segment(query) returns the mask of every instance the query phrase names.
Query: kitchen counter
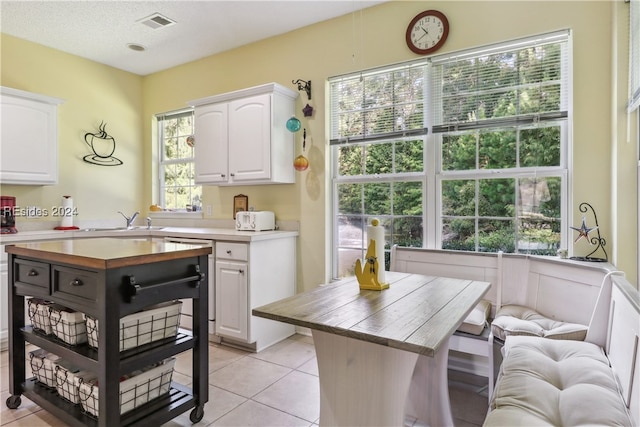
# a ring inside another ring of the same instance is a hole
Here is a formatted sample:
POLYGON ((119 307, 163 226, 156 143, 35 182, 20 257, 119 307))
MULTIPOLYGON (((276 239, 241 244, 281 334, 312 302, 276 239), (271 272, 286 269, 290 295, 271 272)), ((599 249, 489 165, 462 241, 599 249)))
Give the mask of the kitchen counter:
POLYGON ((105 269, 165 261, 181 257, 208 255, 212 251, 211 247, 161 241, 145 239, 91 238, 92 239, 66 240, 58 240, 17 244, 8 246, 6 251, 12 254, 35 258, 40 260, 72 264, 88 268, 105 269))
POLYGON ((265 231, 240 231, 230 228, 186 227, 166 226, 155 226, 150 230, 142 226, 131 229, 99 229, 88 231, 83 229, 77 230, 43 230, 19 232, 15 234, 6 234, 0 235, 0 244, 8 244, 40 240, 65 239, 75 239, 99 237, 178 237, 245 242, 249 242, 299 236, 298 232, 281 230, 265 231))

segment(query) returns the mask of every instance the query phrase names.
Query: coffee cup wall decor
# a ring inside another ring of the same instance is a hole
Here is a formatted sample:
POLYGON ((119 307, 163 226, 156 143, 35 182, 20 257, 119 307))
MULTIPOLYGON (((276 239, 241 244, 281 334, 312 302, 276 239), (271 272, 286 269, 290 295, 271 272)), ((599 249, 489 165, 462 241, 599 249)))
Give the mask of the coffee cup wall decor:
POLYGON ((109 135, 106 131, 106 123, 101 121, 98 131, 94 133, 89 132, 84 134, 84 141, 92 151, 92 154, 89 154, 83 157, 83 160, 88 163, 104 166, 114 166, 124 164, 121 160, 113 156, 116 148, 116 143, 115 138, 109 135))

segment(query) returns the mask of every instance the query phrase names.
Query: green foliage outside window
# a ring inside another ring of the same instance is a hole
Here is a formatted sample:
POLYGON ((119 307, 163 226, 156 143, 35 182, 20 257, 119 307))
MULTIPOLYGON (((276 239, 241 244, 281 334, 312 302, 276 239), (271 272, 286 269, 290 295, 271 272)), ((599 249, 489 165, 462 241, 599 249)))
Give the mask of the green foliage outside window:
POLYGON ((161 194, 160 201, 162 206, 167 209, 178 210, 193 210, 201 207, 202 187, 194 184, 194 151, 193 144, 189 144, 188 138, 194 135, 194 121, 193 112, 187 112, 159 117, 159 136, 161 147, 161 157, 160 161, 161 175, 161 194))
POLYGON ((440 247, 444 249, 493 252, 498 251, 554 255, 560 244, 563 200, 567 171, 562 158, 567 142, 568 115, 565 98, 569 86, 565 75, 566 45, 561 41, 458 59, 433 65, 416 66, 338 79, 332 83, 332 138, 344 142, 334 148, 336 164, 334 180, 336 214, 337 266, 334 270, 340 276, 353 273, 353 262, 366 252, 366 227, 372 217, 380 218, 386 231, 387 250, 393 245, 425 247, 425 232, 428 223, 440 225, 440 247), (386 133, 425 128, 440 123, 440 129, 431 128, 428 136, 375 138, 386 133), (437 183, 435 199, 427 198, 427 184, 431 178, 437 183), (439 218, 427 218, 427 212, 438 212, 439 218), (439 164, 429 158, 430 153, 438 154, 439 164), (427 150, 427 144, 434 144, 435 150, 427 150), (435 170, 430 170, 426 164, 435 164, 435 170))

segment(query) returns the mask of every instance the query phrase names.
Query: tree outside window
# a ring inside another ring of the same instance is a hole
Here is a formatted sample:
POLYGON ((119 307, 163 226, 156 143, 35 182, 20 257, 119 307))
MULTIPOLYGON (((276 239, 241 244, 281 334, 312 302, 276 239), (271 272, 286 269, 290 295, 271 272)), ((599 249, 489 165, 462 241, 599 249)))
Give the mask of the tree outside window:
POLYGON ((158 137, 160 145, 160 205, 167 209, 178 211, 195 211, 201 209, 202 187, 194 183, 194 115, 192 110, 179 112, 166 114, 158 116, 158 137))
POLYGON ((330 79, 330 106, 333 173, 334 244, 333 275, 339 277, 352 274, 355 260, 363 257, 368 243, 366 228, 374 216, 385 226, 387 269, 391 245, 493 252, 497 251, 554 255, 568 232, 562 212, 567 210, 567 161, 569 142, 569 33, 565 31, 429 59, 330 79))

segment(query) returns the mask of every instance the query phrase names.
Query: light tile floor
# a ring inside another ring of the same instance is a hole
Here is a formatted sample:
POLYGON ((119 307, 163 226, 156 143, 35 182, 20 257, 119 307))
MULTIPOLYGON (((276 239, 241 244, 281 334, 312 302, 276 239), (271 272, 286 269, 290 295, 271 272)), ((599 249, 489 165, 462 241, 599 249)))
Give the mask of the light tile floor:
MULTIPOLYGON (((259 353, 251 353, 221 345, 211 344, 209 355, 209 401, 205 406, 205 416, 198 426, 316 426, 319 418, 319 393, 318 374, 312 338, 304 335, 295 335, 259 353)), ((457 427, 481 426, 487 410, 486 378, 450 371, 450 392, 453 416, 457 427)), ((0 411, 0 425, 11 427, 26 426, 30 427, 51 426, 59 427, 65 424, 23 396, 21 406, 14 410, 8 409, 4 403, 9 396, 8 387, 8 356, 7 351, 0 353, 0 396, 2 400, 0 411)), ((183 353, 177 357, 173 379, 188 386, 192 377, 190 353, 183 353)), ((168 423, 164 427, 192 426, 188 411, 168 423)))

